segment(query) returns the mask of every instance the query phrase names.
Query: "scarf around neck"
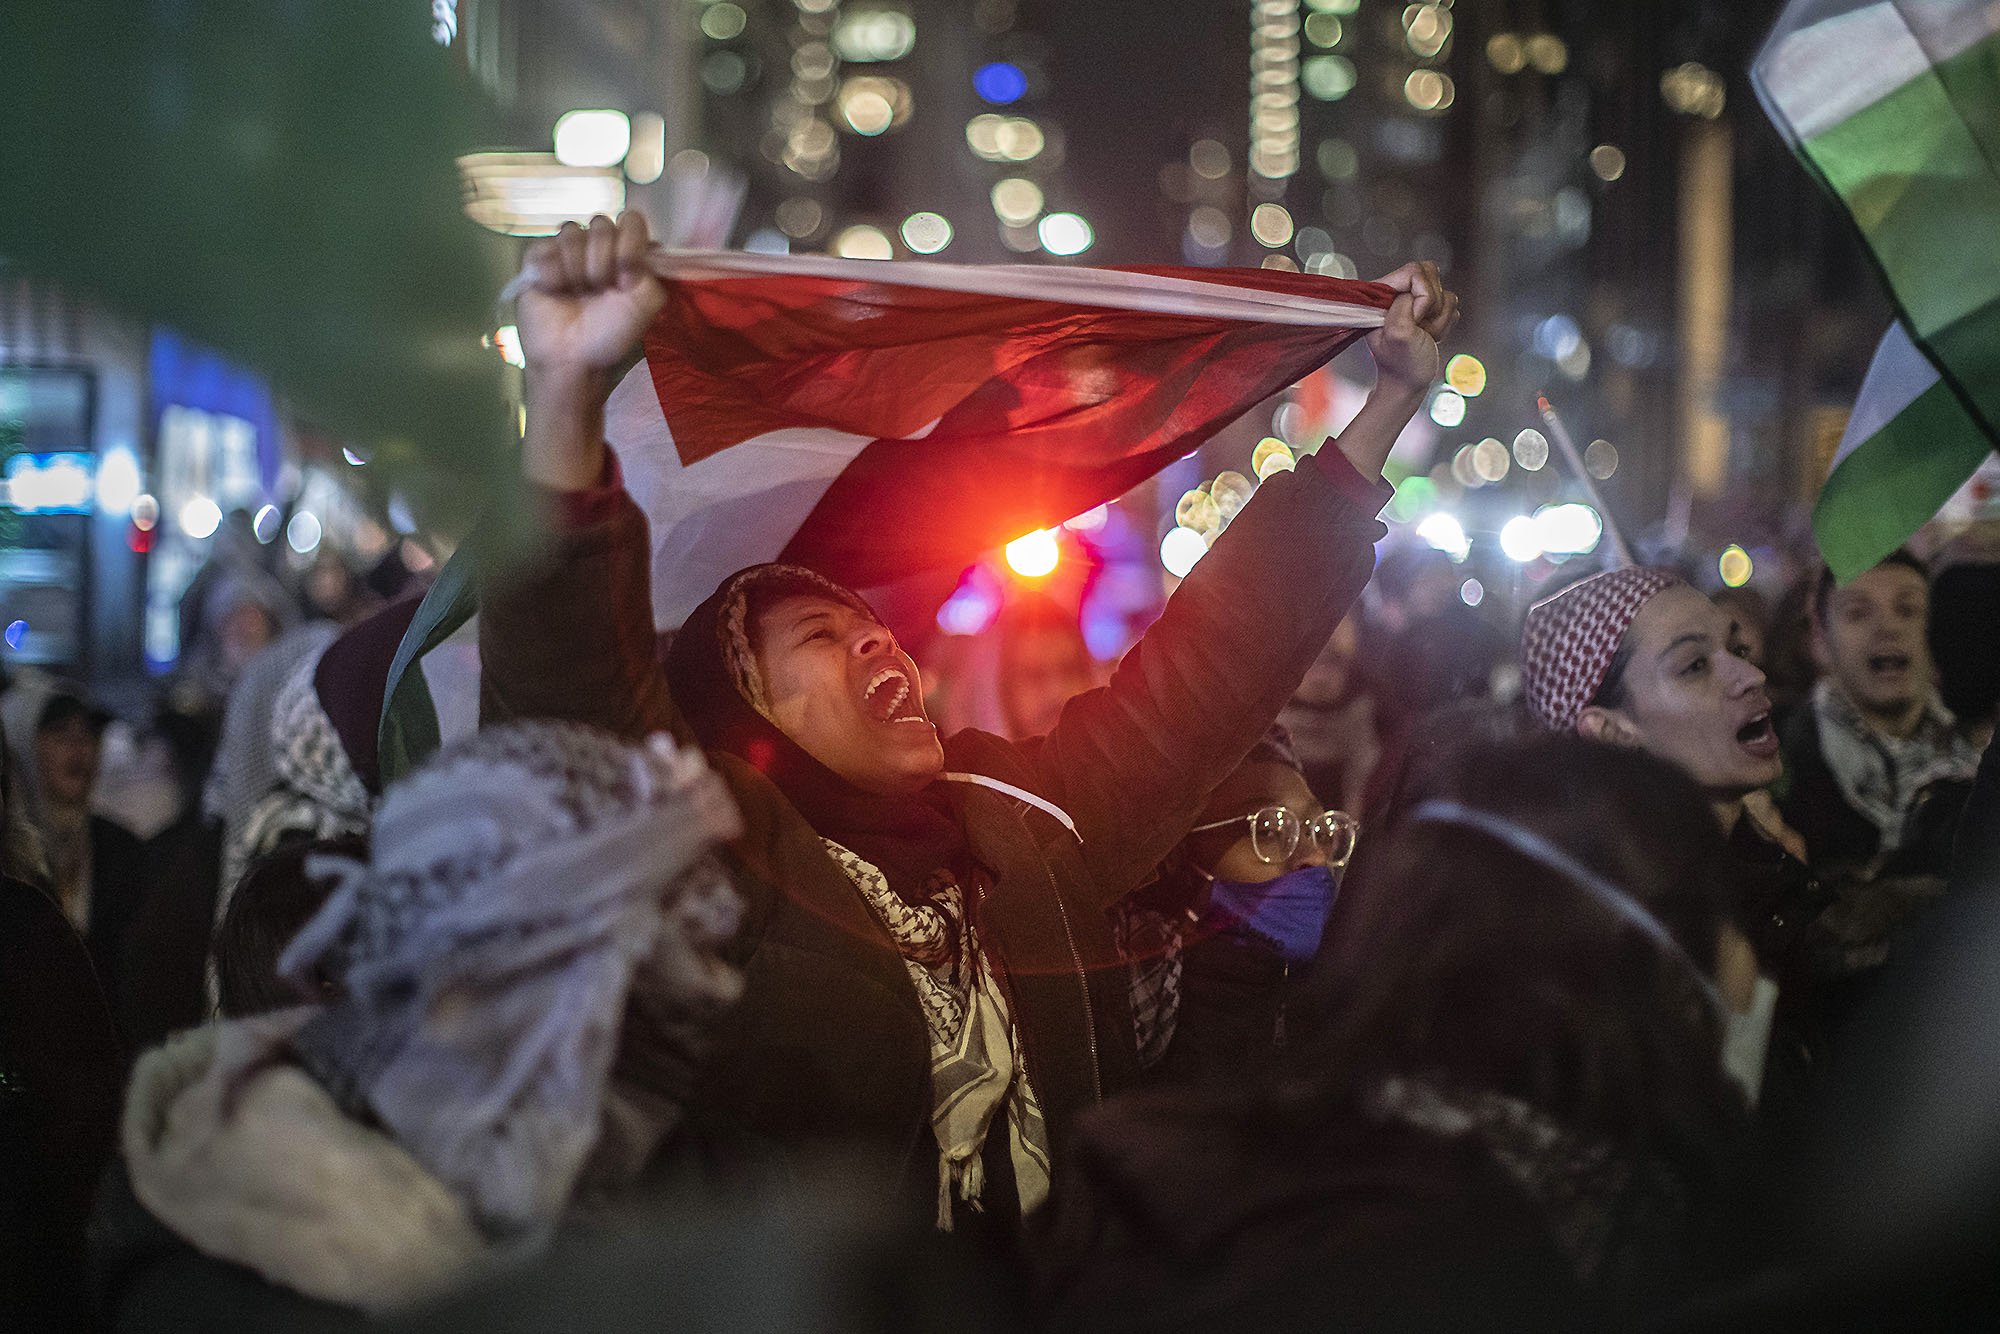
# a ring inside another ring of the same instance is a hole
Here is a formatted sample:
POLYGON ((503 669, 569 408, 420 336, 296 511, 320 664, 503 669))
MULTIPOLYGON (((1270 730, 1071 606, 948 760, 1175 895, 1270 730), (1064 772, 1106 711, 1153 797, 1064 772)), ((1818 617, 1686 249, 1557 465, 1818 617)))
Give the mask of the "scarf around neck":
POLYGON ((763 712, 768 706, 754 650, 755 621, 760 612, 786 597, 804 595, 831 598, 879 621, 871 607, 857 594, 804 567, 765 563, 733 574, 691 614, 674 639, 666 661, 667 682, 679 712, 703 746, 743 758, 773 782, 816 833, 841 845, 881 870, 891 888, 908 902, 922 901, 930 876, 943 869, 962 877, 969 868, 967 843, 955 812, 937 783, 915 797, 872 794, 844 780, 785 735, 763 712))
POLYGON ((960 884, 947 873, 934 874, 921 901, 894 894, 878 869, 833 840, 821 840, 896 944, 924 1011, 930 1044, 933 1131, 939 1148, 938 1230, 952 1232, 957 1202, 983 1211, 985 1142, 996 1117, 1005 1116, 1008 1152, 1023 1217, 1045 1202, 1049 1193, 1050 1153, 1046 1123, 1031 1082, 1007 997, 978 941, 960 884))
POLYGON ((1427 1078, 1392 1075, 1379 1080, 1362 1098, 1362 1112, 1379 1123, 1396 1123, 1444 1139, 1469 1139, 1516 1187, 1544 1221, 1550 1238, 1583 1285, 1611 1285, 1653 1266, 1670 1251, 1688 1213, 1686 1190, 1658 1163, 1630 1156, 1608 1141, 1576 1133, 1529 1103, 1489 1090, 1465 1089, 1427 1078))
POLYGON ((1933 691, 1915 732, 1909 738, 1888 736, 1869 724, 1856 705, 1827 677, 1814 687, 1813 706, 1820 749, 1846 802, 1879 830, 1882 853, 1892 853, 1902 846, 1910 813, 1924 789, 1940 781, 1971 781, 1978 769, 1979 754, 1955 729, 1955 720, 1933 691))

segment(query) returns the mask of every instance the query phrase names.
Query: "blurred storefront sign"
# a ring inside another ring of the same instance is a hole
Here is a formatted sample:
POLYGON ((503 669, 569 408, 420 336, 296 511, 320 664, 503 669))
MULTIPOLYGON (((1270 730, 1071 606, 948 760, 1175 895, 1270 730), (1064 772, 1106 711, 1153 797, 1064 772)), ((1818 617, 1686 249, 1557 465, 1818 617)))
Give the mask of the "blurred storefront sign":
POLYGON ((0 365, 0 658, 10 663, 71 664, 82 658, 87 631, 90 560, 88 517, 94 496, 96 459, 91 432, 96 387, 90 370, 64 366, 0 365))

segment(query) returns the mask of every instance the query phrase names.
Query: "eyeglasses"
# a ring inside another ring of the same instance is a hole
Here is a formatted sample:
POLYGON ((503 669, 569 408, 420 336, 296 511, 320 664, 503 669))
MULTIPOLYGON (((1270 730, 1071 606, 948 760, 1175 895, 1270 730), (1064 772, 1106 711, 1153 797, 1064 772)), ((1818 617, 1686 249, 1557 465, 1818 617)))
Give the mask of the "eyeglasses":
POLYGON ((1261 808, 1250 814, 1207 823, 1190 830, 1191 834, 1220 829, 1248 822, 1253 854, 1264 864, 1281 865, 1292 860, 1304 839, 1308 839, 1328 865, 1337 869, 1343 867, 1353 855, 1360 824, 1352 815, 1340 810, 1328 811, 1307 820, 1287 807, 1274 805, 1261 808))

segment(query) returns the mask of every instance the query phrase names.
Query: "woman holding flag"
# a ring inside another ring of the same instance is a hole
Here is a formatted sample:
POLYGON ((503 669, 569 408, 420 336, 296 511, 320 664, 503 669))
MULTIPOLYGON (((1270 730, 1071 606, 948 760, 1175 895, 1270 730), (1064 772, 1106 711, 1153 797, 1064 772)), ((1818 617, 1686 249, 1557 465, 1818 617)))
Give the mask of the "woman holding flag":
POLYGON ((696 1088, 697 1122, 793 1152, 838 1146, 857 1158, 874 1193, 906 1202, 945 1230, 980 1227, 1001 1240, 1048 1195, 1050 1169, 1078 1114, 1134 1079, 1136 1040, 1107 909, 1147 878, 1270 724, 1371 574, 1386 454, 1439 372, 1438 343, 1458 318, 1433 266, 1406 265, 1364 296, 1388 307, 1370 342, 1379 377, 1366 405, 1337 444, 1270 479, 1182 584, 1162 617, 1105 687, 1077 699, 1050 735, 1021 745, 972 731, 941 739, 924 713, 917 667, 859 595, 808 568, 763 563, 729 576, 684 622, 663 668, 654 655, 648 528, 605 444, 605 399, 665 302, 642 216, 566 229, 528 254, 518 314, 529 379, 523 470, 555 517, 554 546, 530 566, 489 576, 480 593, 484 717, 547 716, 590 722, 633 736, 665 729, 700 741, 742 805, 748 830, 729 850, 750 911, 738 949, 748 986, 696 1088))

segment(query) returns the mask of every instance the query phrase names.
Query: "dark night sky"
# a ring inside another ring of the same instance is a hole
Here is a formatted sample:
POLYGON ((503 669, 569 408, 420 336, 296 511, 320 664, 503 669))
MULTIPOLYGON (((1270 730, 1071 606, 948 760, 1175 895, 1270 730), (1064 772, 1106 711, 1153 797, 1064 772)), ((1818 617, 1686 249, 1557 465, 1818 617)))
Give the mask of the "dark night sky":
POLYGON ((1192 139, 1213 133, 1240 154, 1248 111, 1250 7, 1227 0, 1027 0, 1020 8, 1022 29, 1043 35, 1049 43, 1050 105, 1069 138, 1064 178, 1085 215, 1097 226, 1099 243, 1090 258, 1097 263, 1180 263, 1177 240, 1181 217, 1164 224, 1159 214, 1158 171, 1166 162, 1182 160, 1192 139))

